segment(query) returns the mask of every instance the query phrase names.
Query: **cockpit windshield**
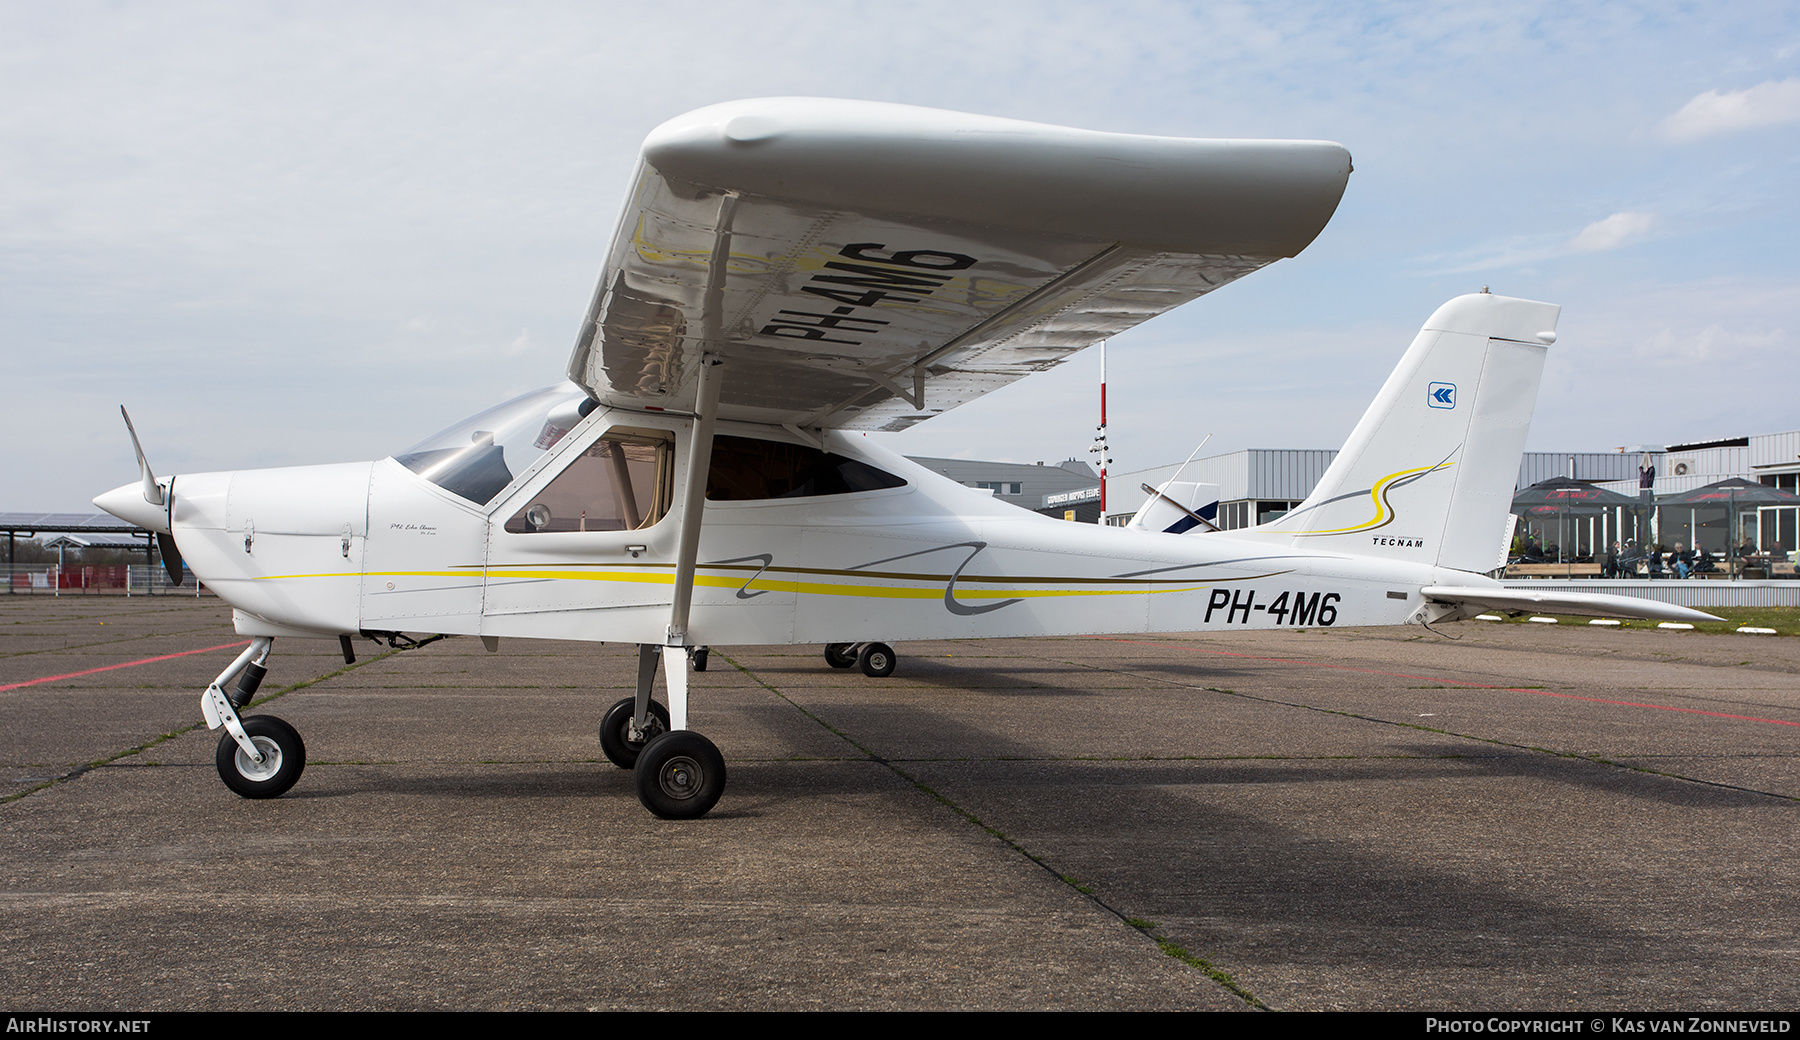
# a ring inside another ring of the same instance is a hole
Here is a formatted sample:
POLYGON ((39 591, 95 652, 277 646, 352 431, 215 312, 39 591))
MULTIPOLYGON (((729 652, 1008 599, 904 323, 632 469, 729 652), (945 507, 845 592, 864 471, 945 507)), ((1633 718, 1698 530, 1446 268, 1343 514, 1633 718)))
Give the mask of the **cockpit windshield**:
POLYGON ((512 483, 515 476, 531 466, 598 405, 571 381, 524 394, 448 427, 394 457, 396 461, 448 491, 477 504, 486 504, 512 483))

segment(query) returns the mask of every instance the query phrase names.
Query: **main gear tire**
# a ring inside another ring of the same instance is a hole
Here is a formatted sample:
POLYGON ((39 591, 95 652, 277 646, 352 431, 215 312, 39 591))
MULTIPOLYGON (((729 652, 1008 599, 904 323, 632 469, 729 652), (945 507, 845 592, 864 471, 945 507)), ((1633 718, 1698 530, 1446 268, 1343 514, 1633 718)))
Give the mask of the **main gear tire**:
POLYGON ((887 677, 894 672, 897 662, 896 656, 891 647, 883 643, 874 642, 864 644, 857 658, 856 663, 862 672, 868 677, 877 678, 887 677))
POLYGON ((646 740, 633 742, 629 736, 630 724, 635 714, 635 697, 627 697, 613 704, 604 715, 598 731, 602 750, 610 762, 623 769, 633 769, 643 749, 650 741, 670 731, 670 714, 666 707, 652 699, 649 705, 649 715, 646 726, 646 740))
POLYGON ((705 737, 691 730, 678 730, 661 735, 647 744, 639 755, 634 771, 636 789, 641 803, 656 816, 665 819, 695 819, 703 816, 716 805, 725 788, 726 772, 724 760, 715 745, 705 737))

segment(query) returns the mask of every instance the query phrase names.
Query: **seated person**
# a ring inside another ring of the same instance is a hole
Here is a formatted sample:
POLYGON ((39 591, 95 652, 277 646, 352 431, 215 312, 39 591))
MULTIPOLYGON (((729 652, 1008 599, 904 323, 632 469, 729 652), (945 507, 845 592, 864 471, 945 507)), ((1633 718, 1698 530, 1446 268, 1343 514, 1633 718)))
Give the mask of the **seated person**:
POLYGON ((1685 549, 1684 543, 1678 541, 1669 559, 1670 569, 1681 579, 1689 578, 1692 568, 1693 553, 1685 549))
POLYGON ((1633 540, 1627 540, 1622 547, 1617 562, 1617 568, 1621 577, 1635 577, 1639 564, 1645 561, 1646 555, 1643 549, 1633 540))

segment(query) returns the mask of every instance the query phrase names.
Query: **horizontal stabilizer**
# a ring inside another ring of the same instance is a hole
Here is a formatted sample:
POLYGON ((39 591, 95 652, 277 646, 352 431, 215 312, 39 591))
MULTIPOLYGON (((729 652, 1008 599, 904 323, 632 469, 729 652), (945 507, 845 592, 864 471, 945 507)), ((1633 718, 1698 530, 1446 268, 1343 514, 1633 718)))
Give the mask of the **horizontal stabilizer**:
POLYGON ((1720 621, 1724 619, 1693 609, 1640 597, 1576 592, 1504 588, 1431 586, 1420 590, 1427 600, 1439 603, 1504 611, 1537 611, 1572 615, 1689 622, 1720 621))

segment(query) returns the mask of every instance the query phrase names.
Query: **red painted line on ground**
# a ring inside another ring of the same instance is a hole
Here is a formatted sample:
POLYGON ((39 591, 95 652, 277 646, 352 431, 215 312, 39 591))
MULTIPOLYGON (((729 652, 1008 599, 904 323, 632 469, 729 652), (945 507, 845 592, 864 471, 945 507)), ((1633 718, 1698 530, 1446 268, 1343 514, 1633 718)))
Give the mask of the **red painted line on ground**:
POLYGON ((1179 644, 1170 644, 1132 640, 1106 636, 1092 636, 1092 638, 1166 649, 1174 649, 1262 661, 1350 671, 1366 674, 1415 679, 1472 688, 1514 692, 1618 706, 1627 706, 1800 728, 1800 722, 1708 711, 1681 707, 1605 699, 1541 690, 1504 687, 1431 676, 1392 672, 1319 662, 1277 658, 1216 650, 1179 644))
POLYGON ((0 685, 0 691, 5 691, 45 683, 177 658, 187 656, 246 646, 251 640, 245 640, 239 642, 163 655, 64 674, 44 677, 4 685, 0 685))

